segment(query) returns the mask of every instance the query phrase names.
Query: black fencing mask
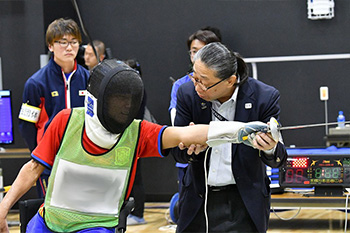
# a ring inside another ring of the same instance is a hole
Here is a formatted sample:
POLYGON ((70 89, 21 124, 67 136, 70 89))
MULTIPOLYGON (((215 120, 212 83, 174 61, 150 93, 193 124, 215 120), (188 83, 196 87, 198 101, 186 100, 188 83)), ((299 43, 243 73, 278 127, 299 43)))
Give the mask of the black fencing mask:
POLYGON ((90 77, 87 89, 97 100, 97 117, 105 129, 114 134, 118 134, 123 132, 126 129, 136 116, 139 110, 143 96, 143 83, 139 75, 136 71, 117 59, 105 59, 97 66, 93 70, 90 77))

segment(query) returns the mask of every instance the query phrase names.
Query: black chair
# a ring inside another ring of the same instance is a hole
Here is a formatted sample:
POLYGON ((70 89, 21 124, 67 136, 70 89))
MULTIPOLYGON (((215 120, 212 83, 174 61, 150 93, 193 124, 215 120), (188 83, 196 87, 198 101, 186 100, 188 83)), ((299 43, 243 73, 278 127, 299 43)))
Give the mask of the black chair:
POLYGON ((120 213, 119 218, 119 223, 117 227, 117 233, 122 233, 126 232, 127 221, 127 217, 133 210, 135 205, 134 198, 132 197, 130 197, 128 201, 125 201, 120 213))
POLYGON ((21 233, 25 233, 28 222, 32 219, 37 212, 39 208, 44 201, 44 199, 28 199, 30 200, 19 201, 20 220, 20 231, 21 233))

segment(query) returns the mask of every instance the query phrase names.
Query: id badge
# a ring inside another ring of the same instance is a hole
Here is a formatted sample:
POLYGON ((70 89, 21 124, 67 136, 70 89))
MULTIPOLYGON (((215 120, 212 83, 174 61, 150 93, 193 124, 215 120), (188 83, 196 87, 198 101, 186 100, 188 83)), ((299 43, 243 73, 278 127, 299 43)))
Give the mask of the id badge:
POLYGON ((19 115, 19 119, 33 123, 37 123, 38 122, 41 110, 40 108, 33 106, 26 104, 28 103, 23 103, 21 107, 21 109, 19 115))

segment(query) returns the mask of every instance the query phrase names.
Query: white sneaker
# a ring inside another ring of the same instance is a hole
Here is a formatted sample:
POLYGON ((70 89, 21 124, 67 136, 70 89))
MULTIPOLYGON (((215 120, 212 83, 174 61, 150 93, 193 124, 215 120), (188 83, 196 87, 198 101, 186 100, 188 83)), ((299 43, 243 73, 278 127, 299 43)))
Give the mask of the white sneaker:
POLYGON ((144 218, 142 218, 135 216, 131 214, 129 214, 127 218, 127 225, 129 226, 134 225, 138 225, 147 224, 147 223, 144 218))

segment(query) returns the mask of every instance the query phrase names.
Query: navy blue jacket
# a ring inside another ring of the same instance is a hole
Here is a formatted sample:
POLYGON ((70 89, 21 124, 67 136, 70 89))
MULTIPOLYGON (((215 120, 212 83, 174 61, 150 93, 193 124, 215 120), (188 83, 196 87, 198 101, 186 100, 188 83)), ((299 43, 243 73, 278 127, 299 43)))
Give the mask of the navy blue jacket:
POLYGON ((35 73, 26 81, 23 94, 23 102, 33 106, 41 108, 41 111, 39 119, 37 123, 33 123, 19 119, 19 130, 22 136, 25 140, 28 146, 31 151, 35 148, 37 144, 41 139, 47 127, 56 114, 63 109, 77 107, 83 107, 84 105, 85 93, 90 72, 75 62, 75 72, 69 81, 69 86, 63 75, 61 67, 51 58, 47 65, 42 68, 35 73), (69 95, 70 97, 71 106, 67 106, 67 101, 69 95))
MULTIPOLYGON (((282 165, 285 161, 287 157, 286 149, 280 141, 277 145, 274 155, 268 156, 261 151, 252 148, 243 144, 232 144, 232 171, 235 178, 238 189, 246 207, 259 232, 264 232, 267 230, 270 211, 270 181, 266 173, 266 164, 272 167, 277 167, 282 165)), ((184 163, 190 162, 182 182, 183 186, 181 190, 179 202, 179 219, 177 223, 178 227, 177 231, 182 232, 191 222, 203 204, 205 195, 204 164, 204 152, 198 155, 188 156, 187 153, 176 148, 172 151, 176 161, 184 163)), ((272 87, 252 78, 249 78, 239 89, 236 106, 235 120, 242 122, 258 121, 268 122, 272 116, 278 120, 280 109, 278 102, 280 97, 278 90, 272 87), (251 108, 247 107, 251 104, 251 108)), ((212 120, 211 103, 203 100, 197 94, 191 81, 182 85, 179 89, 177 95, 177 111, 175 121, 175 125, 180 126, 185 126, 192 122, 196 124, 207 124, 212 120)))

